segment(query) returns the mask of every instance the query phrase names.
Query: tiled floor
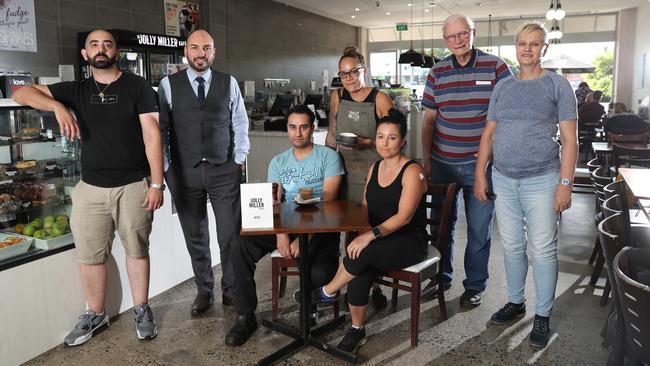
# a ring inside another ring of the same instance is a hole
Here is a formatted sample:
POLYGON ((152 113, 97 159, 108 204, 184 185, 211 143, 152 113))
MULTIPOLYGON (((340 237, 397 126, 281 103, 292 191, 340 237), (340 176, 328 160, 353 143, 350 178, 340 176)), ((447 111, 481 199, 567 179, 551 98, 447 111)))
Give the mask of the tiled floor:
MULTIPOLYGON (((531 269, 526 289, 528 296, 528 312, 525 318, 510 326, 496 326, 488 324, 488 319, 505 301, 505 281, 502 253, 498 236, 494 237, 490 268, 490 281, 483 305, 473 309, 460 308, 458 302, 462 291, 464 242, 466 238, 464 217, 460 216, 457 234, 458 249, 455 254, 456 272, 453 287, 446 293, 449 319, 442 323, 436 301, 423 303, 420 327, 420 345, 410 349, 409 326, 409 300, 407 296, 400 296, 397 308, 369 312, 367 329, 370 336, 368 344, 360 350, 360 362, 369 365, 516 365, 528 364, 549 365, 605 365, 608 351, 601 346, 600 332, 608 310, 597 305, 605 282, 603 277, 596 288, 587 286, 592 267, 587 263, 596 235, 593 220, 593 195, 574 195, 574 206, 562 216, 559 246, 559 280, 551 323, 553 335, 549 346, 542 350, 535 350, 528 345, 527 338, 534 315, 534 286, 531 269)), ((143 342, 136 339, 131 313, 125 313, 114 319, 110 328, 98 334, 85 345, 75 348, 60 346, 30 361, 29 365, 91 365, 104 364, 119 365, 136 364, 159 365, 249 365, 289 342, 288 338, 260 328, 245 346, 231 349, 223 344, 224 336, 233 321, 233 310, 217 304, 201 318, 191 318, 189 310, 195 294, 193 281, 186 282, 152 299, 151 303, 159 326, 159 336, 151 341, 143 342)), ((258 318, 270 317, 270 261, 266 258, 260 262, 257 273, 258 293, 260 301, 258 318)), ((279 363, 285 365, 342 365, 346 364, 314 348, 302 351, 279 363)), ((282 317, 288 322, 296 322, 297 306, 288 296, 281 300, 282 317)), ((290 279, 287 291, 289 296, 298 285, 296 280, 290 279)), ((329 339, 335 342, 344 334, 342 329, 330 335, 329 339)), ((219 266, 214 269, 219 275, 219 266)))

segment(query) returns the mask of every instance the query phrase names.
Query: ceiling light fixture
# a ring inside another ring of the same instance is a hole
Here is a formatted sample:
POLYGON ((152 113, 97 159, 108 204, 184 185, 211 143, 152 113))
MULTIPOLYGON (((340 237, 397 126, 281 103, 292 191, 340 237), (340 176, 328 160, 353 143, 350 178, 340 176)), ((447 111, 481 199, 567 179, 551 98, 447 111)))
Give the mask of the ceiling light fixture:
POLYGON ((356 10, 357 12, 361 10, 359 8, 355 8, 355 12, 356 10))
POLYGON ((562 20, 566 16, 566 12, 564 9, 563 10, 561 5, 560 0, 551 0, 551 3, 549 9, 546 13, 546 19, 549 20, 562 20))
POLYGON ((357 17, 354 15, 352 15, 351 18, 354 19, 357 17))
POLYGON ((391 15, 391 13, 390 12, 386 12, 386 15, 391 15))
POLYGON ((409 64, 415 66, 420 66, 424 64, 424 58, 422 54, 414 50, 413 45, 413 12, 412 4, 408 4, 411 8, 411 26, 410 49, 400 55, 398 62, 400 64, 409 64))

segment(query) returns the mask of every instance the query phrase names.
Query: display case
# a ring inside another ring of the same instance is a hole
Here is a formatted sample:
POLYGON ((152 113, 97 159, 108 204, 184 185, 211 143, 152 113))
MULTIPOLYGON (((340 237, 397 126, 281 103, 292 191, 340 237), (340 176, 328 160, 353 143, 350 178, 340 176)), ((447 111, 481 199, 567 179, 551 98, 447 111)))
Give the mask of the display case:
POLYGON ((0 270, 46 256, 50 252, 57 252, 73 247, 73 240, 69 225, 69 216, 71 207, 70 192, 81 176, 80 167, 80 140, 69 141, 60 135, 58 125, 53 113, 40 111, 19 105, 9 99, 0 99, 0 270))

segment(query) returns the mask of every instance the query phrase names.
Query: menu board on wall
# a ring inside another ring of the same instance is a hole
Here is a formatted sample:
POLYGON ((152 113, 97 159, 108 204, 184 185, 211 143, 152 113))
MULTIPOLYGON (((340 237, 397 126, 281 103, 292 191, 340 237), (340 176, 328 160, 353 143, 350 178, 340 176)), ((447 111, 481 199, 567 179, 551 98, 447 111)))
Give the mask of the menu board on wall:
POLYGON ((36 19, 35 20, 34 0, 0 0, 0 49, 3 50, 37 52, 36 19))
POLYGON ((199 9, 199 5, 190 1, 176 0, 164 0, 165 18, 165 35, 178 36, 184 39, 194 30, 198 29, 200 20, 199 9))

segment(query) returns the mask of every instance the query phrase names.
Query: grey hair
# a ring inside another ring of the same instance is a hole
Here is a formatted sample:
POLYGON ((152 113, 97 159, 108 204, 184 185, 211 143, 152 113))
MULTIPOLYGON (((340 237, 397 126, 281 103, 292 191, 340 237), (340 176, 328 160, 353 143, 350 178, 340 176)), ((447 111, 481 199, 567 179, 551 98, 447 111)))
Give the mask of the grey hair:
POLYGON ((475 29, 475 24, 473 20, 468 16, 460 14, 452 14, 445 19, 443 25, 443 34, 445 28, 448 24, 456 21, 461 20, 465 21, 470 29, 475 29))
POLYGON ((518 40, 519 35, 525 32, 533 32, 538 31, 542 33, 544 43, 547 44, 549 40, 549 36, 547 31, 543 25, 539 23, 531 22, 533 23, 525 23, 519 27, 515 37, 515 44, 518 40))

